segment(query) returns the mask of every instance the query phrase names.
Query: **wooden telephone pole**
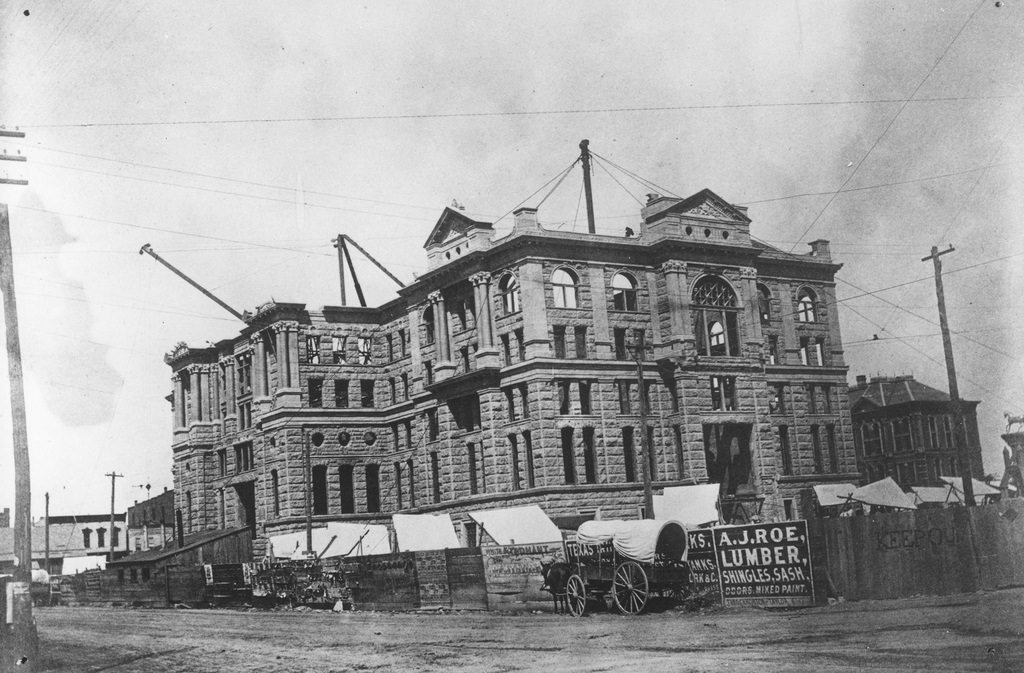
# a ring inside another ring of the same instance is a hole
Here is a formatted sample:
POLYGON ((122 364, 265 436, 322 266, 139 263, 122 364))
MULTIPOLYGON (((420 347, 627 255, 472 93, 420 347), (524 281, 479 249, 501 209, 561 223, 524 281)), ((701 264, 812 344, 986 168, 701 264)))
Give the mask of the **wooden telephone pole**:
MULTIPOLYGON (((8 584, 8 613, 11 617, 10 647, 0 647, 0 665, 5 670, 34 671, 38 650, 37 634, 32 614, 32 603, 30 594, 32 557, 31 534, 31 503, 30 472, 24 387, 14 283, 13 259, 8 209, 6 204, 0 204, 0 288, 3 298, 10 389, 11 417, 13 436, 13 464, 15 475, 15 500, 13 546, 15 561, 13 581, 8 584)), ((8 178, 0 175, 0 184, 28 185, 27 180, 8 178)), ((25 133, 0 129, 0 137, 25 138, 25 133)), ((4 152, 0 159, 12 158, 4 152)))
POLYGON ((935 282, 941 331, 942 335, 950 396, 954 420, 954 439, 956 443, 964 496, 966 507, 975 505, 972 474, 969 449, 967 445, 967 435, 963 416, 962 405, 959 394, 950 334, 948 325, 941 271, 941 256, 955 251, 952 245, 941 253, 934 245, 929 256, 922 258, 922 262, 932 260, 934 266, 935 282))
MULTIPOLYGON (((125 476, 113 471, 104 475, 111 478, 111 499, 110 522, 110 527, 108 541, 109 550, 108 557, 108 562, 112 562, 116 559, 114 558, 116 537, 115 536, 115 527, 116 523, 115 514, 115 489, 116 479, 125 476)), ((127 529, 125 533, 127 536, 127 529)))

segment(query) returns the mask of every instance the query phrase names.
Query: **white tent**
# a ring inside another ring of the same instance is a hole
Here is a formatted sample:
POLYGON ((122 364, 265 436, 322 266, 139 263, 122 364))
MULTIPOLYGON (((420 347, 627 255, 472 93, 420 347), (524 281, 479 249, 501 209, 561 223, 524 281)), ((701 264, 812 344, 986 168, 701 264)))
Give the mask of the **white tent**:
MULTIPOLYGON (((366 524, 331 522, 325 527, 313 528, 312 533, 312 551, 322 558, 384 554, 391 552, 389 533, 386 526, 366 524)), ((270 540, 273 556, 280 558, 300 559, 305 556, 307 543, 305 531, 270 536, 270 540)))
POLYGON ((890 476, 858 488, 854 490, 851 496, 852 500, 869 505, 905 509, 916 509, 913 497, 903 492, 895 481, 890 476))
POLYGON ((915 498, 915 504, 919 505, 926 504, 940 504, 944 505, 953 504, 962 504, 963 501, 959 494, 948 484, 945 486, 931 487, 917 486, 911 488, 915 498))
POLYGON ((812 486, 820 506, 825 507, 838 506, 852 503, 850 497, 856 489, 856 485, 845 483, 837 484, 821 484, 812 486))
POLYGON ((528 544, 536 544, 548 542, 559 542, 563 539, 560 531, 537 504, 524 506, 469 512, 469 516, 499 545, 528 544))
MULTIPOLYGON (((972 478, 972 482, 974 494, 977 497, 997 496, 1001 494, 1000 490, 989 485, 981 481, 972 478)), ((949 477, 943 476, 939 478, 947 484, 950 485, 961 499, 963 498, 963 479, 960 477, 949 477)))
POLYGON ((690 486, 668 487, 664 488, 664 496, 653 495, 653 506, 655 518, 679 521, 691 527, 695 527, 710 523, 717 523, 719 519, 719 513, 717 503, 720 488, 719 484, 704 484, 690 486))
POLYGON ((462 546, 455 532, 450 516, 446 514, 423 514, 419 515, 401 514, 395 514, 392 519, 396 533, 398 549, 402 551, 421 551, 438 550, 450 548, 458 548, 462 546))
POLYGON ((78 556, 76 557, 64 557, 62 564, 62 575, 74 575, 88 570, 97 569, 105 569, 106 565, 106 556, 78 556))

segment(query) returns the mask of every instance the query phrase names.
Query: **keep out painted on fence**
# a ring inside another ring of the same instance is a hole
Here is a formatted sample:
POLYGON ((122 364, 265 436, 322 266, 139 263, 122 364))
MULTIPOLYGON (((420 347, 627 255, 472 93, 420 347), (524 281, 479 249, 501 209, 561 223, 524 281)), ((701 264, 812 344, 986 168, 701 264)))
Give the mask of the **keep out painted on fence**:
POLYGON ((779 606, 801 606, 813 604, 814 596, 809 539, 806 520, 776 523, 689 530, 689 560, 692 584, 695 590, 707 593, 717 590, 724 605, 779 606))

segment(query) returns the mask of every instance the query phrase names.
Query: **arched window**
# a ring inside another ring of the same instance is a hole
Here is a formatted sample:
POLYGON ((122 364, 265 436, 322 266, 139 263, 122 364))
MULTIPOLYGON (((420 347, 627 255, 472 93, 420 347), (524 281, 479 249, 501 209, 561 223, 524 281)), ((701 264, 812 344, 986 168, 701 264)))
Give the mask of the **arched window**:
POLYGON ((771 319, 771 295, 769 289, 765 286, 761 284, 757 284, 758 300, 758 304, 760 320, 762 324, 768 324, 771 319))
POLYGON ((433 306, 429 306, 423 313, 423 323, 425 331, 425 344, 430 344, 434 343, 435 339, 434 312, 433 306))
POLYGON ((797 317, 799 322, 814 322, 817 320, 815 307, 816 299, 815 295, 811 290, 804 288, 799 292, 797 303, 797 317))
POLYGON ((554 297, 554 306, 561 308, 578 308, 578 279, 574 273, 564 268, 559 268, 552 275, 552 282, 554 297))
POLYGON ((697 349, 700 354, 710 356, 734 356, 739 355, 738 311, 735 293, 723 279, 713 276, 705 276, 695 284, 692 294, 692 312, 697 349))
POLYGON ((623 273, 617 273, 612 280, 612 290, 613 306, 615 310, 626 311, 637 311, 637 282, 630 276, 623 273))
POLYGON ((506 315, 520 311, 520 290, 518 282, 515 276, 510 274, 503 277, 499 284, 499 289, 503 310, 506 315))

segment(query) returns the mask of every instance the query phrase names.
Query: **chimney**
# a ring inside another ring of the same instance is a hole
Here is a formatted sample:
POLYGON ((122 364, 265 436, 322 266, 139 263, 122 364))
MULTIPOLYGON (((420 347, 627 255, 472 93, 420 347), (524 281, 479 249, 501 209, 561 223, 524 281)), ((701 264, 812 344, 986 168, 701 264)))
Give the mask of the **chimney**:
POLYGON ((831 260, 829 244, 829 240, 819 239, 809 243, 811 250, 810 256, 817 257, 827 261, 831 260))
POLYGON ((528 207, 520 207, 513 212, 514 220, 514 231, 527 230, 535 230, 539 229, 537 214, 537 209, 528 207))
POLYGON ((867 384, 867 375, 856 375, 856 382, 858 387, 865 387, 867 384))
POLYGON ((648 193, 647 195, 646 193, 647 202, 648 204, 652 202, 661 197, 661 195, 657 193, 648 193))

